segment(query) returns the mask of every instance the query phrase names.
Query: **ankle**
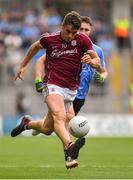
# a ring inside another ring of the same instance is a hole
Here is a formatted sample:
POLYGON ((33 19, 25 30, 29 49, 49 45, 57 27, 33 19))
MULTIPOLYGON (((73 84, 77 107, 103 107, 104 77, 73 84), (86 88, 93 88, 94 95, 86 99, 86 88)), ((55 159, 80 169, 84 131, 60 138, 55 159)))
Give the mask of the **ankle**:
POLYGON ((64 150, 66 150, 71 147, 71 146, 73 143, 74 142, 69 142, 67 146, 65 146, 64 150))
POLYGON ((30 129, 29 126, 30 120, 27 120, 24 126, 25 131, 26 130, 30 129))

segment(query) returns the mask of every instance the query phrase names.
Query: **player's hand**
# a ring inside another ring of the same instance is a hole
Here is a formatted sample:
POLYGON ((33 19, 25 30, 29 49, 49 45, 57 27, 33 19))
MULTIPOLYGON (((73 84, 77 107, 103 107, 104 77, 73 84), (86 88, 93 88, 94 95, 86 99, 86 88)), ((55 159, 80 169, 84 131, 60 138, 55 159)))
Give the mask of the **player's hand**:
POLYGON ((85 54, 81 59, 81 62, 86 64, 90 64, 91 62, 91 58, 89 54, 85 54))
POLYGON ((35 82, 36 91, 40 93, 41 92, 44 90, 44 86, 42 80, 36 79, 35 82))
POLYGON ((90 64, 92 68, 97 69, 100 67, 100 60, 97 58, 93 58, 95 59, 91 59, 90 64))
POLYGON ((104 83, 105 79, 99 72, 95 71, 94 76, 93 75, 94 82, 102 84, 104 83))
POLYGON ((25 67, 20 67, 17 72, 14 80, 17 80, 19 78, 21 80, 23 80, 25 69, 25 67))
POLYGON ((90 66, 96 69, 98 69, 100 66, 100 62, 99 58, 94 58, 92 59, 89 54, 86 54, 81 58, 81 62, 87 64, 92 65, 90 66))

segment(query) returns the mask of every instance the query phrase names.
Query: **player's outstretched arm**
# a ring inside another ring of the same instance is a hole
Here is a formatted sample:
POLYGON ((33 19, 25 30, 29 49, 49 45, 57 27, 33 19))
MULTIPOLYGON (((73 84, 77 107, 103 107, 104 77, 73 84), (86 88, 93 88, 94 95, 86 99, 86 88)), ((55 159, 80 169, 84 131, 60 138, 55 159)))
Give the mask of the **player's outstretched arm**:
POLYGON ((41 56, 36 62, 35 67, 35 83, 36 91, 38 92, 42 92, 44 88, 43 81, 42 83, 42 78, 44 66, 44 64, 46 60, 46 55, 41 56))
POLYGON ((22 80, 23 80, 24 73, 26 69, 26 67, 28 63, 37 52, 42 48, 40 44, 40 41, 37 41, 31 45, 29 49, 22 62, 20 65, 20 66, 16 74, 15 79, 16 80, 18 78, 22 80))

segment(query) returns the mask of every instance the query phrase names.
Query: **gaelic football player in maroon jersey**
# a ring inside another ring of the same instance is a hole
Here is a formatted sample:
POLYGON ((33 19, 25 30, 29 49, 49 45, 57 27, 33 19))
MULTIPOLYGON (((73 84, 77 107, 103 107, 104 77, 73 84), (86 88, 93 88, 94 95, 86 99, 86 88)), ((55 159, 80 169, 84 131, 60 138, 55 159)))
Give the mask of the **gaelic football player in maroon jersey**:
MULTIPOLYGON (((24 72, 28 63, 37 52, 42 48, 46 49, 45 75, 44 78, 44 99, 48 108, 48 112, 45 121, 41 124, 36 122, 30 121, 26 115, 21 119, 21 123, 17 127, 12 130, 11 135, 13 137, 17 136, 23 131, 27 129, 33 129, 43 133, 49 135, 54 131, 63 143, 65 155, 66 163, 66 168, 72 168, 78 166, 78 162, 77 160, 80 148, 85 144, 85 138, 79 138, 74 144, 65 125, 66 121, 66 112, 68 112, 76 95, 80 80, 81 62, 89 64, 93 61, 99 61, 98 69, 100 69, 100 63, 99 59, 97 55, 93 50, 92 43, 88 37, 78 32, 81 25, 81 18, 79 14, 73 11, 66 15, 63 21, 61 31, 54 33, 50 34, 46 33, 47 34, 42 35, 41 39, 31 45, 19 68, 15 78, 23 79, 24 72), (87 52, 85 56, 84 54, 87 52)), ((71 115, 71 119, 74 115, 74 111, 71 115)))

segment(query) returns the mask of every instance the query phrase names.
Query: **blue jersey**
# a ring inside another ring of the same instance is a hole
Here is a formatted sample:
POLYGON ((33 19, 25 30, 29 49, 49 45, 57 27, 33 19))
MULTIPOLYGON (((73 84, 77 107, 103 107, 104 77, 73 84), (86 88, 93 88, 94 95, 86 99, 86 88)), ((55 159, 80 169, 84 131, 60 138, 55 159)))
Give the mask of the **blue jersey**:
MULTIPOLYGON (((80 76, 80 84, 78 88, 76 98, 81 99, 85 99, 85 98, 88 93, 91 80, 94 74, 95 69, 91 67, 91 66, 87 64, 83 64, 82 66, 82 70, 80 76)), ((104 55, 102 49, 94 44, 93 43, 93 48, 97 54, 100 59, 101 66, 103 67, 107 66, 105 64, 104 55)))

